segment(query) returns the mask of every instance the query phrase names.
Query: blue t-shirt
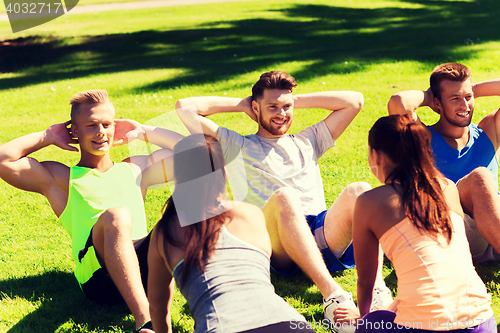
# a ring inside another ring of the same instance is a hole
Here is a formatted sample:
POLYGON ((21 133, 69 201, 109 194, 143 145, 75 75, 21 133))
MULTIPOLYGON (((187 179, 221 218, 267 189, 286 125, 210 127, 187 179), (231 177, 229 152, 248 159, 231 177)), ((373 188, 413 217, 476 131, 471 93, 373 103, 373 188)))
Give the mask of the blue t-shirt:
POLYGON ((476 125, 472 123, 468 126, 469 130, 469 140, 464 148, 460 150, 455 149, 450 146, 441 135, 429 126, 428 127, 432 132, 431 148, 434 156, 436 166, 443 175, 456 183, 460 179, 465 176, 478 167, 485 167, 491 171, 495 180, 495 183, 498 190, 498 168, 499 164, 493 144, 484 131, 476 125))

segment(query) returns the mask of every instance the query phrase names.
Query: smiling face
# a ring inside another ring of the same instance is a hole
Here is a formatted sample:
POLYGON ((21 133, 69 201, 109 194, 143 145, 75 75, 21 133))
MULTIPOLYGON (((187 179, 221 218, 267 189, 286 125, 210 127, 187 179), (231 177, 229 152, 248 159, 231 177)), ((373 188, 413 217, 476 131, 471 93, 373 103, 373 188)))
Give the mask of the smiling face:
POLYGON ((435 98, 435 104, 439 109, 440 113, 446 122, 457 127, 467 127, 470 123, 472 118, 474 107, 474 97, 472 87, 471 78, 469 78, 464 81, 458 81, 444 80, 440 83, 442 91, 441 96, 441 100, 435 98))
POLYGON ((82 154, 86 153, 92 155, 104 155, 108 153, 113 144, 114 130, 114 121, 115 111, 113 105, 109 102, 101 104, 81 105, 76 120, 72 126, 72 133, 78 139, 82 154))
POLYGON ((294 102, 292 92, 289 90, 273 89, 265 89, 262 97, 257 101, 252 101, 252 107, 257 117, 259 125, 259 129, 257 135, 268 138, 277 138, 286 134, 293 120, 293 108, 294 102))

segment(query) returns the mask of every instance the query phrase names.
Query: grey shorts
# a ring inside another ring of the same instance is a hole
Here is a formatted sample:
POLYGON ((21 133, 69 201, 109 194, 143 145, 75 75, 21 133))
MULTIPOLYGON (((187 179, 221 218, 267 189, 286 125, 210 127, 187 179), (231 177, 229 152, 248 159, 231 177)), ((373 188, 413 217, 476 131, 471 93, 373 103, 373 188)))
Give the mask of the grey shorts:
POLYGON ((469 243, 470 250, 472 257, 474 263, 480 263, 488 261, 496 260, 500 260, 500 255, 484 238, 479 232, 476 225, 474 219, 467 214, 464 214, 464 220, 466 236, 469 243))

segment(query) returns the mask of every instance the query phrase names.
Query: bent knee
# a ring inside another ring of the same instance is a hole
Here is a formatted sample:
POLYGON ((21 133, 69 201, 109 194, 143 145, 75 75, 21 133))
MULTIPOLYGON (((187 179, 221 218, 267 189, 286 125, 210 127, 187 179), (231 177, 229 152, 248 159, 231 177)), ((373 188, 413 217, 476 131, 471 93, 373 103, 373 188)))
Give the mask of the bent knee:
POLYGON ((271 196, 269 200, 270 201, 274 201, 282 205, 285 204, 300 203, 300 199, 299 192, 295 189, 291 187, 282 187, 275 191, 271 196))
POLYGON ((482 181, 488 183, 492 183, 494 182, 494 178, 492 172, 485 167, 479 167, 475 169, 467 176, 474 179, 474 181, 482 181))
POLYGON ((367 191, 371 190, 371 186, 366 182, 365 182, 359 181, 361 182, 355 182, 350 184, 346 186, 342 192, 354 197, 355 198, 359 197, 361 194, 367 191))
POLYGON ((127 208, 123 207, 114 207, 106 210, 99 216, 98 222, 102 223, 106 228, 121 229, 126 229, 132 227, 132 217, 130 212, 127 208))
POLYGON ((483 189, 487 187, 491 187, 496 190, 495 180, 491 171, 484 167, 478 167, 457 182, 457 187, 460 192, 468 191, 472 191, 476 189, 483 189))

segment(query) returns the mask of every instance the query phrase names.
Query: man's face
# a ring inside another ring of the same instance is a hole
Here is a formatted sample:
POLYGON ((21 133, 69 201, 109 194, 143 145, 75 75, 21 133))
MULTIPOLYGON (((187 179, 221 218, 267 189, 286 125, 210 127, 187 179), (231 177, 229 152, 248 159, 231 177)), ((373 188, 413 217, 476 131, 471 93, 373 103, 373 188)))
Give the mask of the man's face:
POLYGON ((257 101, 253 101, 252 104, 253 109, 257 116, 258 121, 261 127, 258 133, 259 135, 270 138, 275 137, 279 137, 285 135, 291 125, 293 118, 293 108, 294 102, 292 92, 288 90, 272 89, 265 89, 262 97, 257 101))
POLYGON ((436 97, 436 105, 440 108, 440 112, 448 123, 458 127, 467 127, 470 123, 472 118, 474 107, 474 97, 472 87, 471 78, 469 78, 462 82, 446 80, 441 82, 442 93, 440 102, 436 97))
POLYGON ((78 138, 79 144, 82 151, 85 151, 93 155, 105 155, 110 149, 112 147, 114 134, 114 121, 115 111, 113 106, 110 102, 102 104, 86 105, 80 106, 80 109, 72 128, 73 135, 78 138))

